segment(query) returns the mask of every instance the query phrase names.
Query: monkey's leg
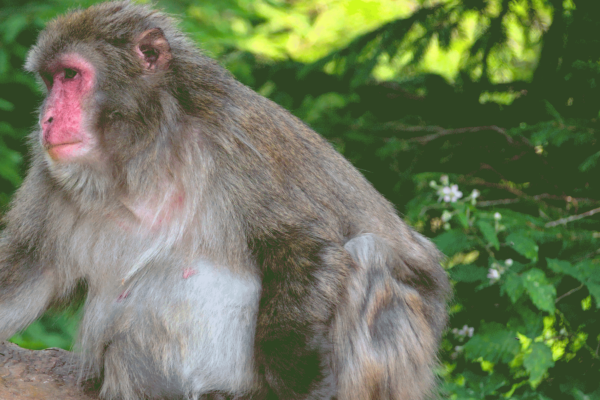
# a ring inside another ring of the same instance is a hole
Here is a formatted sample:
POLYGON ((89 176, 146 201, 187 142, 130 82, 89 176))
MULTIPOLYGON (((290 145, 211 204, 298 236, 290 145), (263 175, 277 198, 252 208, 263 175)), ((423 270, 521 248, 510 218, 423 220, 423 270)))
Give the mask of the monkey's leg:
POLYGON ((37 265, 31 265, 35 262, 30 255, 9 250, 8 246, 5 241, 0 243, 0 340, 6 340, 39 317, 48 306, 56 290, 55 279, 54 275, 48 271, 42 271, 37 265))
POLYGON ((257 253, 257 260, 263 271, 262 293, 257 322, 255 345, 255 358, 259 371, 263 373, 267 383, 275 395, 266 397, 288 400, 303 399, 331 399, 335 392, 335 386, 331 375, 329 330, 335 307, 339 303, 349 268, 353 268, 354 262, 342 246, 320 240, 303 232, 288 232, 278 237, 258 244, 253 248, 261 250, 257 253))
MULTIPOLYGON (((395 267, 394 263, 403 262, 382 238, 372 234, 357 236, 344 246, 357 263, 359 268, 349 278, 346 301, 338 308, 333 326, 334 359, 338 388, 338 399, 351 400, 422 400, 429 395, 435 380, 432 370, 436 363, 436 352, 439 333, 433 321, 440 318, 445 321, 445 313, 436 314, 439 309, 444 310, 445 298, 435 299, 441 304, 430 307, 430 300, 414 288, 394 278, 392 272, 395 267)), ((433 262, 437 262, 436 254, 431 254, 433 262)))

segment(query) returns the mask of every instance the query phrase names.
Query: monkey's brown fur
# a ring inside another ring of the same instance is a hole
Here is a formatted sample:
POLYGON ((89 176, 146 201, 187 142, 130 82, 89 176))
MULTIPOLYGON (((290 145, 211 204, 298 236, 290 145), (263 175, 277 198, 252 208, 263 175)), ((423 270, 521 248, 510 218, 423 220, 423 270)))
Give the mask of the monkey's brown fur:
POLYGON ((6 339, 35 319, 52 303, 66 297, 80 280, 89 287, 79 342, 88 363, 104 378, 102 393, 108 398, 134 399, 188 396, 192 398, 387 400, 424 399, 432 393, 438 340, 445 325, 449 285, 434 245, 403 223, 390 204, 341 156, 325 140, 285 110, 246 87, 195 48, 167 16, 146 7, 118 1, 76 11, 50 22, 27 58, 27 70, 45 75, 63 54, 77 54, 91 64, 95 73, 93 95, 81 102, 86 129, 93 133, 99 158, 68 163, 51 161, 40 142, 40 131, 32 132, 32 165, 8 212, 0 243, 0 339, 6 339), (253 341, 249 355, 241 351, 253 341))

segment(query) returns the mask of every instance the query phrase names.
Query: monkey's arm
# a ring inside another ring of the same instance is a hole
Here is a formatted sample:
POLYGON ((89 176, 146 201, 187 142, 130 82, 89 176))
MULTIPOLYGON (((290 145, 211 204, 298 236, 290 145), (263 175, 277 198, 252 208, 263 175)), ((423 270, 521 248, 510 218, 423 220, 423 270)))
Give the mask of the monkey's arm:
POLYGON ((34 160, 31 170, 14 197, 11 208, 4 217, 6 227, 0 234, 0 340, 7 339, 37 318, 48 306, 57 290, 57 272, 51 268, 48 255, 42 258, 42 252, 49 253, 46 246, 53 238, 43 232, 49 198, 49 190, 44 178, 34 160))
POLYGON ((36 264, 34 255, 25 251, 4 235, 0 240, 0 340, 7 339, 39 317, 42 312, 47 308, 56 290, 55 277, 52 271, 44 271, 36 264))

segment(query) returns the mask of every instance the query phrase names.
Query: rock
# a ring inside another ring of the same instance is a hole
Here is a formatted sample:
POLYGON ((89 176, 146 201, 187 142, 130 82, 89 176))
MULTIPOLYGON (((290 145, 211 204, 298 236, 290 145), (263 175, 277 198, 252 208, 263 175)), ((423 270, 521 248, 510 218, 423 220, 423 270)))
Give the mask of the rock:
POLYGON ((77 355, 61 349, 53 348, 37 351, 27 350, 8 342, 0 342, 0 400, 94 400, 99 399, 96 392, 91 388, 92 384, 88 382, 83 386, 78 384, 79 371, 77 355))

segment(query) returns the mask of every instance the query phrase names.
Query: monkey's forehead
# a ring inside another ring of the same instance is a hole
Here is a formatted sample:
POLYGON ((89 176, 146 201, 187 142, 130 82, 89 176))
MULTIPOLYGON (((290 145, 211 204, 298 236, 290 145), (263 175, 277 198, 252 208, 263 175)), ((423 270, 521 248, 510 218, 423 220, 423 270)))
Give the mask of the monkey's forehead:
POLYGON ((147 29, 160 28, 167 33, 174 30, 175 23, 172 18, 147 6, 134 4, 127 1, 118 1, 98 4, 82 10, 76 10, 50 21, 40 34, 37 42, 28 55, 25 68, 30 71, 39 71, 56 56, 63 52, 87 46, 99 49, 104 45, 125 48, 131 46, 132 40, 147 29))

